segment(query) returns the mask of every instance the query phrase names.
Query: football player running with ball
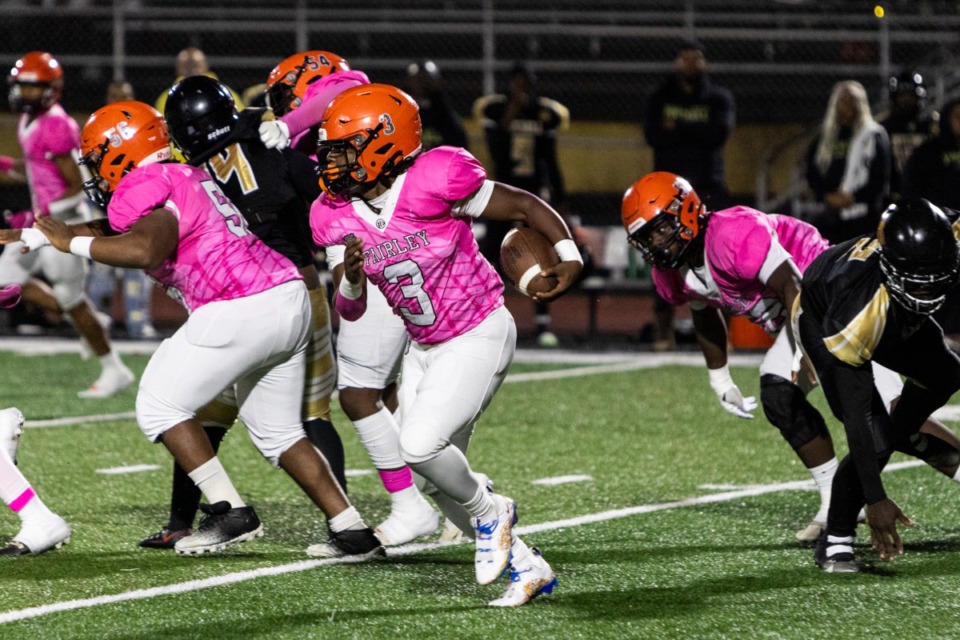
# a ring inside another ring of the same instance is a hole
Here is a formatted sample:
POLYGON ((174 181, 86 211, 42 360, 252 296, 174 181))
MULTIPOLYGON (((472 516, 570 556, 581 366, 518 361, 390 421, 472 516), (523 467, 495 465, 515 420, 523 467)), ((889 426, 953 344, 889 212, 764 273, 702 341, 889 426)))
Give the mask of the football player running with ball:
POLYGON ((407 94, 390 85, 373 84, 351 88, 337 96, 326 109, 319 128, 318 157, 324 194, 311 208, 311 225, 317 246, 345 245, 344 276, 335 296, 335 306, 345 319, 363 316, 368 286, 378 286, 395 312, 402 316, 412 342, 402 364, 400 442, 403 461, 462 507, 463 515, 470 518, 476 537, 475 570, 479 584, 491 584, 509 567, 512 581, 502 597, 489 603, 494 606, 518 606, 555 587, 555 574, 543 558, 515 535, 516 505, 511 498, 491 492, 472 470, 464 454, 475 424, 506 376, 516 346, 516 326, 503 301, 503 283, 493 266, 482 257, 472 234, 472 220, 480 215, 496 220, 523 222, 544 235, 556 247, 562 262, 544 272, 558 279, 557 287, 540 295, 544 301, 558 297, 572 285, 583 265, 568 229, 556 211, 531 194, 487 180, 481 164, 462 148, 440 147, 421 154, 421 125, 418 106, 407 94))
MULTIPOLYGON (((168 131, 158 111, 141 102, 125 101, 104 106, 89 118, 82 132, 83 159, 94 175, 85 185, 89 194, 107 207, 108 220, 70 226, 50 218, 38 219, 37 230, 23 230, 24 242, 33 249, 48 242, 58 249, 118 267, 143 268, 190 311, 189 319, 172 337, 162 342, 151 358, 141 380, 136 403, 138 425, 151 442, 162 442, 209 501, 197 532, 178 541, 174 547, 181 555, 213 552, 262 535, 263 528, 253 508, 246 505, 228 477, 196 415, 226 388, 233 385, 241 416, 256 447, 265 458, 288 473, 328 518, 330 555, 369 557, 383 553, 382 546, 340 489, 327 464, 305 436, 300 416, 306 352, 311 330, 309 297, 301 275, 288 259, 267 247, 249 230, 243 217, 204 170, 171 161, 168 131)), ((0 231, 0 241, 20 240, 20 231, 0 231)))
MULTIPOLYGON (((408 340, 402 318, 394 313, 378 289, 374 288, 368 292, 366 313, 353 321, 341 318, 337 340, 337 381, 340 405, 353 424, 391 499, 391 512, 374 530, 385 546, 400 545, 437 531, 438 515, 417 488, 409 466, 404 463, 400 454, 397 393, 401 362, 408 340)), ((265 146, 283 149, 292 140, 292 147, 312 156, 316 153, 317 129, 325 108, 334 97, 346 89, 370 83, 364 72, 350 69, 346 60, 332 52, 313 50, 293 55, 280 62, 270 73, 267 83, 267 100, 278 120, 264 122, 259 129, 265 146)), ((326 247, 326 261, 336 288, 343 277, 343 245, 326 247)), ((460 508, 430 487, 431 496, 444 512, 460 508)))
MULTIPOLYGON (((807 401, 807 393, 817 385, 808 369, 794 371, 799 353, 786 319, 800 291, 801 273, 829 246, 814 227, 789 216, 767 214, 742 205, 709 213, 687 180, 670 172, 655 172, 642 177, 626 191, 622 206, 622 219, 630 241, 653 267, 652 274, 657 291, 670 304, 690 303, 697 338, 707 363, 710 384, 723 408, 737 417, 750 419, 758 405, 753 397, 744 397, 729 373, 727 327, 720 312, 746 317, 777 337, 760 364, 760 403, 767 418, 778 430, 807 468, 820 492, 821 504, 811 523, 796 534, 799 541, 814 542, 826 527, 834 476, 839 465, 824 417, 807 401)), ((878 365, 872 371, 888 412, 904 387, 898 375, 878 365)), ((956 443, 956 438, 941 424, 931 419, 923 430, 956 443)), ((956 470, 941 460, 929 459, 931 465, 952 478, 956 470)))

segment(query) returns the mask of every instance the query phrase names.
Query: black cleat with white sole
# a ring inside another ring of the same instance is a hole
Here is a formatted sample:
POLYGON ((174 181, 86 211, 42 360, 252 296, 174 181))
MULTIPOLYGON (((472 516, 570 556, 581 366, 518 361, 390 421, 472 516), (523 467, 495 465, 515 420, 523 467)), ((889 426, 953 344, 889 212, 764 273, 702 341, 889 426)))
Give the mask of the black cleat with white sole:
POLYGON ((255 539, 263 536, 263 526, 252 506, 232 508, 229 502, 223 501, 210 505, 200 505, 200 509, 205 515, 201 519, 198 529, 191 535, 181 538, 173 547, 179 555, 195 555, 222 551, 234 544, 255 539))

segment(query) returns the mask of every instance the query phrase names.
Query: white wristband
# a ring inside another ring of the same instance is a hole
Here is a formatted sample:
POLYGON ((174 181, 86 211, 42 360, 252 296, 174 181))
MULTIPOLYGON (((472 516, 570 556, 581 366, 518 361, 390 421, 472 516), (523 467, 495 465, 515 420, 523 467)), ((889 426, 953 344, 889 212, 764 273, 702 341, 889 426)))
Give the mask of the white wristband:
POLYGON ((50 245, 50 241, 40 230, 32 228, 21 229, 21 240, 28 249, 32 251, 41 248, 41 247, 50 245))
POLYGON ((69 246, 71 255, 72 254, 90 259, 91 257, 91 247, 94 237, 88 236, 76 236, 71 241, 69 246))
POLYGON ((571 239, 564 239, 553 245, 561 261, 575 261, 581 264, 584 263, 575 242, 571 239))
POLYGON ((362 283, 351 283, 345 276, 340 280, 339 291, 340 295, 350 300, 358 300, 362 295, 363 291, 363 287, 362 283))
POLYGON ((717 369, 708 369, 710 384, 717 395, 721 395, 731 388, 735 386, 735 384, 731 377, 728 365, 724 365, 717 369))

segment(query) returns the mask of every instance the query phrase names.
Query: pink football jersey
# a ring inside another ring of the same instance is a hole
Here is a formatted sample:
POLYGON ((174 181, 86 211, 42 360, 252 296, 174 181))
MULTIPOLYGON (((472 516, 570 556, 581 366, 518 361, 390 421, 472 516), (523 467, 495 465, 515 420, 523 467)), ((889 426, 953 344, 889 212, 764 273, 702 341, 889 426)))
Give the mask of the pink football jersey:
POLYGON ((119 232, 126 232, 141 218, 158 208, 169 210, 178 219, 179 235, 177 249, 161 266, 146 272, 165 287, 168 293, 191 311, 213 301, 234 299, 256 294, 288 281, 302 279, 298 271, 288 259, 268 247, 249 231, 241 214, 223 194, 209 175, 201 169, 177 163, 156 163, 133 169, 123 177, 108 206, 108 218, 112 227, 119 232))
POLYGON ((70 154, 80 150, 80 132, 78 124, 71 118, 59 104, 54 104, 50 109, 33 119, 27 114, 21 114, 18 126, 18 137, 22 150, 34 209, 41 209, 64 196, 67 186, 53 158, 57 156, 70 154))
POLYGON ((739 206, 714 212, 710 215, 704 241, 705 262, 719 297, 704 295, 693 288, 686 279, 687 269, 653 269, 653 278, 658 291, 667 302, 677 305, 692 301, 700 301, 710 306, 722 309, 735 316, 745 316, 771 333, 777 331, 786 319, 787 313, 777 297, 761 279, 761 272, 768 259, 780 264, 788 255, 802 274, 813 259, 829 246, 813 226, 791 217, 766 213, 747 207, 739 206))
POLYGON ((312 206, 310 220, 314 240, 318 246, 343 245, 345 235, 354 234, 364 242, 364 270, 370 283, 379 287, 389 303, 403 318, 411 338, 421 344, 437 344, 463 334, 476 326, 503 303, 503 283, 493 267, 480 253, 472 231, 472 218, 455 216, 452 212, 457 201, 473 195, 485 180, 486 174, 479 162, 465 150, 451 147, 439 147, 419 156, 410 169, 395 180, 380 214, 358 199, 348 201, 323 195, 312 206))

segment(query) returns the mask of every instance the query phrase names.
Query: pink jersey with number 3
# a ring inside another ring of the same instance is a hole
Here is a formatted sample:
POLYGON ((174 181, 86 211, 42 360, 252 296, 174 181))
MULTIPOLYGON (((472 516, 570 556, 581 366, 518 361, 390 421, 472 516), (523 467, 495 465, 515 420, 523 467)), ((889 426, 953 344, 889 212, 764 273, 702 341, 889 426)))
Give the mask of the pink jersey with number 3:
POLYGON ((658 292, 670 304, 677 305, 692 301, 700 301, 712 307, 720 308, 735 316, 745 316, 772 334, 781 327, 787 315, 778 297, 761 278, 762 269, 769 259, 768 269, 782 263, 784 259, 791 258, 801 275, 811 262, 830 245, 811 225, 791 217, 765 213, 748 207, 738 206, 714 212, 710 215, 704 241, 704 251, 707 268, 715 286, 711 295, 704 295, 689 285, 689 269, 653 269, 653 278, 658 292))
POLYGON ((49 203, 62 198, 66 194, 67 185, 54 159, 57 156, 69 155, 80 148, 80 132, 78 124, 69 116, 59 104, 54 104, 50 109, 32 119, 28 114, 21 115, 18 127, 18 137, 22 150, 34 208, 39 209, 46 207, 49 203))
POLYGON ((480 253, 472 231, 472 218, 457 216, 452 212, 457 202, 474 194, 484 182, 486 174, 479 162, 465 150, 451 147, 440 147, 420 155, 409 170, 399 176, 391 188, 385 205, 379 214, 359 200, 334 199, 325 194, 315 201, 309 219, 317 246, 344 244, 344 237, 352 233, 364 242, 364 270, 370 282, 379 287, 389 303, 403 318, 411 338, 419 344, 437 344, 463 334, 475 327, 493 311, 503 305, 503 283, 493 267, 480 253))
POLYGON ((146 271, 163 286, 191 312, 210 302, 244 297, 265 291, 285 282, 302 278, 292 263, 285 257, 269 248, 248 230, 242 217, 232 203, 224 196, 210 176, 201 169, 177 163, 156 163, 133 169, 123 177, 108 206, 108 218, 112 228, 121 233, 126 232, 141 218, 158 208, 169 210, 178 220, 178 244, 174 253, 158 268, 146 271))

